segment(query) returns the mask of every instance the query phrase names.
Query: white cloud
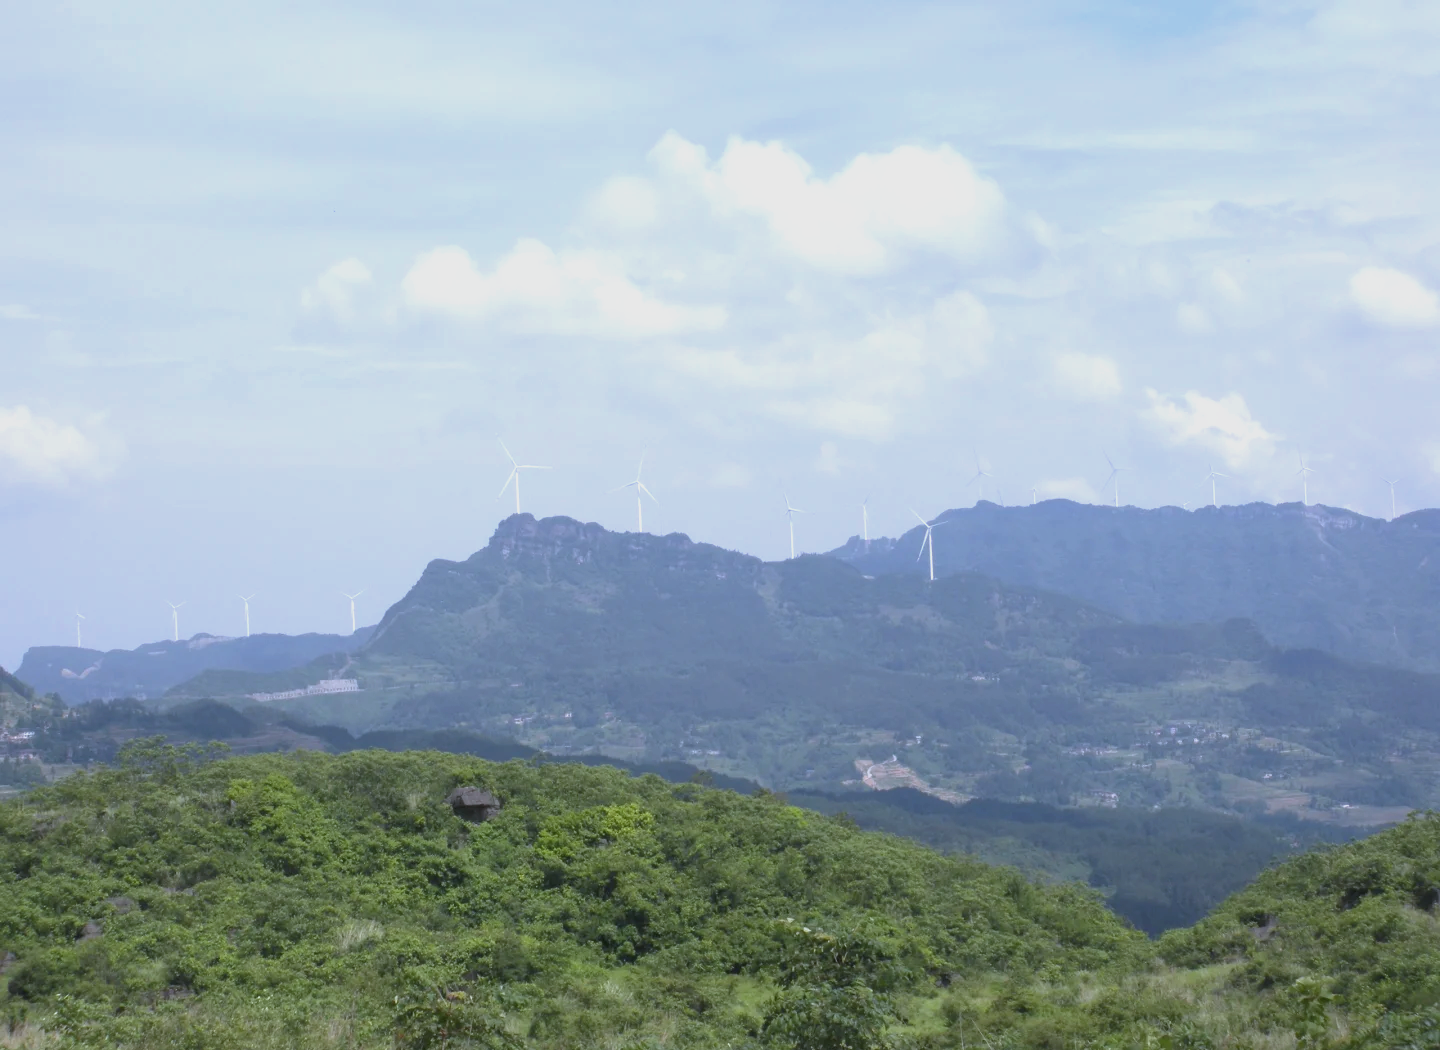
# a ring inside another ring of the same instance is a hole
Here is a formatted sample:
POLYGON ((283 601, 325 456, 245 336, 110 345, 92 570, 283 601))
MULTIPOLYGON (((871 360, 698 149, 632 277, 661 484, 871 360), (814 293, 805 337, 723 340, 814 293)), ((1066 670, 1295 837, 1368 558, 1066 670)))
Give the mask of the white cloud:
POLYGON ((879 441, 891 435, 895 422, 895 413, 891 406, 862 400, 820 396, 806 399, 778 399, 766 403, 765 410, 774 419, 816 430, 827 431, 879 441))
POLYGON ((965 158, 947 146, 930 149, 904 145, 884 154, 861 154, 829 179, 817 178, 805 159, 779 142, 760 143, 732 137, 720 159, 712 164, 705 149, 669 131, 649 154, 663 176, 689 184, 722 216, 747 215, 762 219, 779 247, 820 270, 868 275, 890 268, 905 252, 920 249, 971 262, 990 252, 1003 237, 1005 210, 1004 196, 994 182, 978 174, 965 158))
POLYGON ((882 439, 892 435, 901 403, 943 383, 960 379, 985 367, 994 329, 984 303, 968 291, 956 291, 934 302, 927 311, 913 316, 881 318, 862 336, 843 338, 826 331, 797 332, 764 344, 710 349, 684 345, 667 350, 663 361, 673 370, 709 386, 767 393, 777 396, 754 403, 762 414, 798 426, 871 439, 882 439))
POLYGON ((107 472, 109 461, 118 450, 110 448, 110 455, 96 442, 75 427, 35 414, 24 404, 11 408, 0 408, 0 480, 58 485, 63 485, 71 481, 100 477, 107 472))
POLYGON ((1099 496, 1088 480, 1077 477, 1060 479, 1049 479, 1040 481, 1034 486, 1036 494, 1040 499, 1068 499, 1084 503, 1094 503, 1099 501, 1099 496))
POLYGON ((369 287, 373 280, 370 270, 358 259, 348 258, 332 265, 321 274, 312 285, 301 292, 301 307, 307 313, 324 315, 339 324, 350 324, 355 320, 357 309, 356 294, 369 287))
POLYGON ((1202 335, 1210 333, 1213 329, 1213 323, 1209 315, 1202 306, 1192 303, 1180 304, 1177 310, 1177 324, 1184 333, 1191 335, 1202 335))
POLYGON ((1373 322, 1392 327, 1427 327, 1440 322, 1440 297, 1409 274, 1394 269, 1370 266, 1363 268, 1352 276, 1349 283, 1350 294, 1357 305, 1373 322))
POLYGON ((827 441, 821 443, 817 457, 814 464, 815 469, 819 472, 838 477, 841 473, 841 463, 838 446, 835 442, 827 441))
POLYGON ((487 273, 480 271, 466 250, 456 246, 439 247, 420 255, 401 283, 403 302, 413 310, 478 321, 495 321, 515 331, 621 339, 649 337, 719 329, 726 321, 725 309, 713 306, 696 307, 667 303, 647 294, 631 281, 619 256, 590 250, 565 250, 557 253, 538 240, 523 238, 487 273))
POLYGON ((660 217, 660 201, 654 185, 647 179, 630 176, 618 176, 607 180, 589 201, 586 209, 588 217, 602 227, 625 231, 646 229, 654 225, 660 217))
POLYGON ((751 482, 751 472, 742 465, 727 462, 718 466, 711 475, 709 483, 713 488, 741 488, 748 487, 751 482))
POLYGON ((1195 391, 1189 391, 1178 401, 1162 395, 1153 388, 1145 391, 1151 404, 1141 415, 1172 445, 1195 445, 1219 455, 1229 467, 1239 468, 1256 458, 1272 455, 1277 436, 1269 432, 1253 417, 1243 397, 1234 391, 1218 399, 1209 398, 1195 391))
POLYGON ((1118 368, 1113 359, 1103 356, 1072 352, 1059 354, 1052 362, 1051 383, 1056 392, 1063 396, 1079 400, 1107 400, 1118 396, 1123 390, 1118 368))

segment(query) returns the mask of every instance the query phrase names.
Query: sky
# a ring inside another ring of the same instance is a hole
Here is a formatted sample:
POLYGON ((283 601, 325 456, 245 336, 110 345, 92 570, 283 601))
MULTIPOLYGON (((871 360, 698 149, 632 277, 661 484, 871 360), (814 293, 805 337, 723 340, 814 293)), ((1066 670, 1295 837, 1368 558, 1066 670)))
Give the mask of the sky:
POLYGON ((1428 0, 1058 0, 688 4, 296 3, 73 2, 12 7, 0 38, 0 241, 0 664, 14 667, 27 646, 75 642, 108 650, 169 636, 174 601, 183 635, 242 633, 244 592, 257 631, 349 631, 348 590, 373 623, 434 558, 466 558, 514 508, 503 441, 520 462, 554 468, 523 474, 522 509, 636 528, 630 482, 644 456, 645 526, 777 559, 788 554, 785 498, 797 507, 797 545, 825 551, 857 533, 867 497, 872 536, 984 499, 1113 501, 1108 459, 1120 467, 1120 502, 1146 506, 1208 503, 1213 469, 1221 502, 1297 501, 1304 455, 1313 501, 1388 517, 1391 487, 1400 513, 1440 501, 1440 6, 1428 0))

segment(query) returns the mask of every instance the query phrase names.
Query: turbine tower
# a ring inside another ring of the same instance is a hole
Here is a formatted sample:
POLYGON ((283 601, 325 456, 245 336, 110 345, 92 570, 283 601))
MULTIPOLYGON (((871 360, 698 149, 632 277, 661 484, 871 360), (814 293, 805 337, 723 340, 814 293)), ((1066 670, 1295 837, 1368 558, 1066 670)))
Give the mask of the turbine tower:
POLYGON ((247 638, 251 636, 250 617, 249 602, 255 595, 253 594, 249 596, 238 595, 242 601, 244 606, 245 634, 247 638))
POLYGON ((946 523, 945 521, 928 522, 911 508, 911 512, 926 530, 922 542, 921 548, 917 556, 917 562, 925 555, 928 548, 929 558, 929 579, 931 583, 935 579, 932 529, 946 523))
POLYGON ((1032 487, 1032 506, 1036 505, 1038 498, 1038 490, 1032 487))
POLYGON ((862 512, 862 536, 867 552, 869 543, 868 532, 868 495, 862 502, 861 506, 862 512))
POLYGON ((977 496, 977 502, 984 500, 983 491, 983 479, 988 478, 992 478, 995 476, 982 468, 980 457, 976 451, 975 457, 975 461, 977 468, 977 472, 966 485, 978 483, 977 496))
POLYGON ((658 501, 640 479, 643 468, 644 455, 642 455, 635 480, 611 490, 612 493, 632 488, 634 489, 637 502, 637 532, 643 532, 643 503, 642 496, 648 496, 658 505, 658 501))
POLYGON ((76 611, 76 648, 83 648, 81 630, 81 622, 85 620, 85 616, 76 611))
POLYGON ((1213 470, 1213 465, 1211 465, 1206 478, 1210 483, 1212 488, 1212 507, 1218 507, 1215 482, 1217 478, 1228 478, 1228 476, 1213 470))
POLYGON ((1111 467, 1111 472, 1102 486, 1102 491, 1104 486, 1114 482, 1114 507, 1119 508, 1118 486, 1119 475, 1129 468, 1117 467, 1110 458, 1107 453, 1103 453, 1107 463, 1111 467))
POLYGON ((339 592, 345 597, 349 599, 350 607, 350 613, 352 628, 352 636, 356 630, 356 619, 355 600, 365 592, 363 590, 352 595, 345 592, 339 592))
POLYGON ((512 464, 512 470, 505 484, 497 495, 497 500, 503 495, 506 489, 510 487, 513 481, 517 515, 521 512, 520 495, 520 472, 529 469, 553 469, 547 466, 519 464, 510 453, 501 440, 501 447, 512 464))
POLYGON ((1308 467, 1303 454, 1299 454, 1300 469, 1296 472, 1296 476, 1300 477, 1302 481, 1302 506, 1308 506, 1308 475, 1315 472, 1313 468, 1308 467))
POLYGON ((1396 515, 1396 505, 1395 486, 1399 483, 1399 479, 1393 480, 1380 476, 1380 480, 1384 481, 1389 486, 1391 501, 1391 512, 1389 520, 1393 522, 1396 515))
POLYGON ((182 602, 178 604, 166 602, 172 608, 173 634, 173 640, 178 642, 178 609, 184 606, 187 602, 182 602))
POLYGON ((785 498, 786 513, 789 525, 790 557, 792 559, 796 558, 794 527, 794 515, 798 513, 808 513, 801 509, 793 507, 788 500, 788 493, 785 498))

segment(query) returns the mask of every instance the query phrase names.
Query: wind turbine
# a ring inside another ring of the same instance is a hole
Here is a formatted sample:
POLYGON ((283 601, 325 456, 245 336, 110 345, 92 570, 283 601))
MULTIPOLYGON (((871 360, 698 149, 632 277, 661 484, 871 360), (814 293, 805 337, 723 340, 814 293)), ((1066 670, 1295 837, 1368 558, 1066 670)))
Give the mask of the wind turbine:
POLYGON ((861 506, 862 512, 862 537, 867 551, 869 542, 868 533, 868 495, 862 502, 861 506))
POLYGON ((178 604, 166 602, 172 608, 173 632, 173 640, 178 642, 178 609, 184 606, 187 602, 182 602, 178 604))
POLYGON ((1213 470, 1213 465, 1211 465, 1206 480, 1210 481, 1212 489, 1212 507, 1218 507, 1215 480, 1218 478, 1228 478, 1228 476, 1213 470))
POLYGON ((249 596, 238 595, 244 605, 245 631, 245 635, 247 638, 251 636, 249 602, 255 595, 253 594, 249 596))
POLYGON ((643 468, 644 455, 642 455, 635 480, 611 490, 612 493, 631 488, 635 489, 635 494, 637 502, 637 532, 643 532, 643 507, 642 494, 649 497, 658 504, 658 501, 640 479, 643 468))
POLYGON ((801 509, 792 507, 788 499, 788 493, 785 497, 786 513, 789 525, 790 551, 790 559, 796 558, 795 546, 794 525, 794 513, 808 513, 801 509))
POLYGON ((1111 468, 1111 472, 1102 486, 1107 485, 1114 481, 1114 507, 1119 508, 1118 487, 1118 479, 1120 474, 1129 468, 1117 467, 1110 458, 1107 453, 1103 453, 1107 463, 1111 468))
POLYGON ((77 648, 83 648, 81 632, 81 622, 87 618, 84 615, 77 612, 76 629, 77 648))
POLYGON ((1396 506, 1395 487, 1398 483, 1400 479, 1391 480, 1379 475, 1376 475, 1389 486, 1391 498, 1391 514, 1389 520, 1393 521, 1396 515, 1396 506))
POLYGON ((1306 464, 1304 455, 1299 453, 1300 469, 1296 472, 1296 476, 1300 477, 1302 481, 1302 506, 1308 506, 1308 474, 1316 472, 1306 464))
POLYGON ((352 635, 356 631, 356 621, 355 600, 365 592, 363 590, 352 595, 345 592, 338 592, 350 600, 350 613, 352 624, 352 635))
POLYGON ((917 554, 917 561, 926 554, 928 547, 929 557, 929 579, 931 583, 935 580, 934 566, 933 543, 932 533, 934 528, 947 523, 944 521, 928 522, 911 508, 911 512, 924 527, 926 531, 922 541, 921 551, 917 554))
POLYGON ((501 447, 512 464, 512 470, 505 484, 497 495, 497 501, 513 481, 516 503, 516 514, 520 513, 521 509, 520 500, 520 472, 527 469, 553 469, 547 466, 519 464, 510 453, 501 440, 501 447))
POLYGON ((1038 490, 1032 487, 1032 506, 1037 504, 1038 497, 1038 490))
POLYGON ((977 498, 977 502, 984 500, 983 491, 983 478, 992 478, 995 476, 982 468, 978 452, 976 452, 975 457, 977 472, 966 485, 978 483, 977 498))

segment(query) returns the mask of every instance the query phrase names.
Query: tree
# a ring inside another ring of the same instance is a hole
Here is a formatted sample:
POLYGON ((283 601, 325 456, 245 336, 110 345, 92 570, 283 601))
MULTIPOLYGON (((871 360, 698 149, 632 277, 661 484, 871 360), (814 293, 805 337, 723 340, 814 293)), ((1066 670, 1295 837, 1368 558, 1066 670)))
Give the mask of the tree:
POLYGON ((886 1030, 898 1017, 893 992, 908 976, 889 947, 864 929, 831 934, 787 920, 779 926, 785 944, 780 967, 781 990, 768 1003, 764 1017, 763 1032, 767 1045, 788 1050, 877 1050, 889 1046, 886 1030))

